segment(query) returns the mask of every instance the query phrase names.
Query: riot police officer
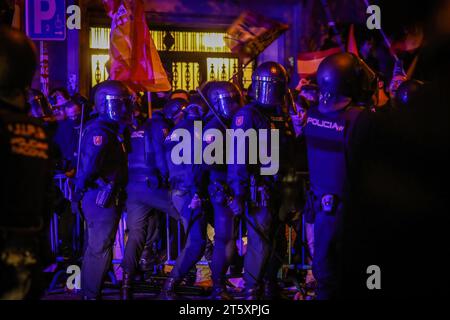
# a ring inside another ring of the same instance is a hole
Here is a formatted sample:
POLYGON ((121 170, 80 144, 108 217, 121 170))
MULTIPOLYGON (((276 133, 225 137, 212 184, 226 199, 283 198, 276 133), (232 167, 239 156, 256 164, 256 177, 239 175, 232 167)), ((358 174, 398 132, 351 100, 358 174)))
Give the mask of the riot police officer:
POLYGON ((50 202, 52 179, 49 136, 41 121, 27 115, 28 111, 26 107, 27 95, 26 89, 30 86, 37 66, 36 52, 33 43, 22 33, 0 26, 0 157, 2 165, 0 173, 0 299, 11 299, 40 298, 44 289, 41 270, 42 254, 40 250, 42 235, 51 213, 50 202))
MULTIPOLYGON (((212 205, 214 214, 214 246, 211 266, 212 278, 214 285, 213 290, 212 299, 232 300, 232 296, 228 294, 226 289, 225 278, 227 270, 231 262, 236 250, 235 238, 235 222, 234 215, 228 204, 230 194, 227 182, 227 166, 223 163, 216 163, 212 164, 203 164, 201 172, 202 176, 201 183, 208 183, 208 195, 212 205)), ((206 91, 206 95, 214 111, 213 116, 208 117, 208 121, 205 125, 205 132, 210 129, 219 130, 224 137, 234 115, 242 106, 243 98, 240 91, 237 86, 229 82, 223 81, 209 82, 205 87, 206 91)), ((212 136, 206 135, 204 142, 204 150, 215 141, 212 136)), ((221 153, 226 156, 226 149, 224 148, 221 153)))
POLYGON ((178 219, 181 220, 186 238, 184 247, 180 254, 177 258, 174 267, 162 288, 160 298, 171 300, 175 298, 175 286, 187 275, 189 271, 201 258, 204 252, 206 244, 206 218, 202 209, 200 195, 203 193, 197 188, 202 184, 196 180, 200 178, 199 171, 199 165, 195 163, 195 156, 202 156, 194 152, 190 154, 183 154, 188 151, 185 149, 176 151, 180 138, 192 147, 190 151, 194 151, 195 139, 201 139, 195 125, 201 124, 204 117, 207 111, 207 107, 201 104, 191 103, 184 110, 184 117, 172 130, 167 137, 165 143, 165 153, 169 171, 169 182, 171 189, 171 197, 172 203, 178 214, 178 219), (173 157, 181 156, 188 161, 179 161, 173 157), (185 136, 181 138, 180 134, 190 134, 185 136))
POLYGON ((154 233, 158 223, 158 216, 151 211, 155 209, 177 217, 171 204, 170 195, 168 187, 168 170, 164 152, 164 141, 170 130, 179 120, 183 110, 188 102, 180 98, 176 98, 167 102, 162 111, 154 112, 153 117, 141 123, 135 123, 131 128, 131 151, 128 158, 128 174, 127 197, 127 219, 128 239, 125 249, 122 267, 124 271, 121 295, 122 299, 126 300, 131 298, 132 279, 136 272, 144 245, 151 245, 146 240, 154 233))
POLYGON ((85 299, 96 299, 100 298, 103 279, 110 266, 112 255, 112 247, 118 223, 120 219, 123 199, 123 193, 127 180, 127 155, 128 143, 125 129, 131 120, 131 104, 129 91, 120 81, 109 80, 101 83, 98 87, 95 94, 95 105, 100 114, 97 118, 88 123, 82 134, 80 166, 76 181, 77 191, 82 193, 82 206, 88 229, 88 243, 84 254, 81 277, 83 294, 85 299))
MULTIPOLYGON (((261 297, 262 281, 266 271, 266 263, 271 259, 281 259, 280 254, 274 250, 273 240, 275 231, 274 218, 278 213, 280 205, 279 192, 280 184, 289 164, 287 154, 292 152, 289 145, 294 137, 292 129, 288 123, 288 115, 284 107, 287 90, 288 78, 286 71, 280 64, 273 62, 265 62, 256 69, 252 76, 252 84, 254 95, 254 101, 248 104, 238 111, 232 120, 232 129, 241 129, 245 131, 249 129, 265 129, 267 133, 267 146, 278 141, 271 141, 271 129, 277 130, 279 134, 279 165, 278 171, 272 175, 261 175, 261 168, 269 166, 260 162, 256 164, 248 164, 248 156, 245 164, 238 163, 237 159, 238 153, 244 151, 236 146, 234 154, 234 163, 229 165, 227 178, 231 189, 233 199, 231 203, 231 207, 235 215, 242 216, 245 212, 245 206, 247 202, 247 211, 246 218, 248 234, 248 244, 244 263, 245 273, 245 288, 247 299, 257 299, 261 297)), ((266 274, 266 280, 274 281, 273 271, 277 268, 273 267, 270 275, 266 274)), ((247 155, 250 150, 248 141, 246 141, 244 150, 247 155)), ((261 143, 261 138, 257 139, 261 143)))
POLYGON ((331 299, 336 297, 338 275, 339 243, 339 229, 338 224, 342 216, 344 192, 348 178, 347 166, 352 153, 349 149, 354 127, 362 112, 362 108, 355 107, 354 102, 362 96, 371 96, 363 90, 370 87, 365 86, 370 80, 358 58, 351 53, 339 53, 327 57, 319 66, 317 77, 320 93, 320 100, 317 108, 313 107, 309 109, 305 131, 310 177, 311 189, 314 194, 315 204, 314 250, 313 273, 318 282, 317 293, 318 299, 331 299))

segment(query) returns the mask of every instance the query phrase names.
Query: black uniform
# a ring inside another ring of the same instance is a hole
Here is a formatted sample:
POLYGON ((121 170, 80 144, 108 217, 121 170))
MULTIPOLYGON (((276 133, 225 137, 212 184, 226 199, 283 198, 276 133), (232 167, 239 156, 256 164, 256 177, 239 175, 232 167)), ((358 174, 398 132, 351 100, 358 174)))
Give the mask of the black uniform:
POLYGON ((0 266, 0 298, 13 299, 28 297, 38 298, 43 288, 39 282, 40 272, 38 262, 40 260, 39 239, 45 223, 49 221, 50 213, 50 201, 49 197, 52 183, 51 165, 48 136, 42 124, 39 120, 28 117, 25 112, 20 111, 15 107, 0 101, 0 160, 2 169, 0 173, 0 251, 1 255, 0 266), (14 296, 8 295, 12 289, 18 290, 14 296), (26 287, 31 284, 31 289, 26 287))
POLYGON ((112 255, 112 247, 121 213, 121 200, 127 181, 127 157, 126 140, 117 122, 100 117, 88 123, 83 133, 81 145, 81 156, 80 167, 77 179, 77 189, 84 191, 82 206, 88 228, 88 242, 83 261, 81 279, 85 297, 91 299, 96 298, 100 295, 103 279, 110 266, 112 255))
MULTIPOLYGON (((228 172, 228 181, 234 198, 246 201, 248 205, 247 218, 251 225, 247 224, 248 234, 248 243, 244 266, 245 270, 244 274, 246 289, 251 290, 256 289, 266 272, 266 265, 273 249, 273 232, 280 230, 273 223, 278 215, 280 206, 280 189, 283 176, 287 173, 287 169, 290 164, 288 154, 292 152, 293 133, 287 122, 286 116, 281 107, 259 105, 255 102, 247 105, 237 112, 232 123, 232 129, 241 129, 245 131, 249 129, 267 129, 268 135, 267 139, 268 151, 272 142, 270 136, 271 129, 279 129, 279 171, 274 175, 260 175, 260 169, 269 166, 258 163, 253 165, 248 163, 248 158, 246 164, 238 164, 237 155, 244 150, 235 149, 235 154, 234 164, 229 165, 228 172)), ((283 256, 283 252, 274 252, 278 260, 283 256)), ((247 155, 249 150, 248 142, 245 142, 245 148, 247 155)))
POLYGON ((194 157, 196 154, 194 148, 194 136, 199 133, 194 132, 194 121, 201 121, 201 116, 188 113, 183 120, 178 123, 168 135, 165 142, 165 153, 169 169, 169 181, 171 188, 171 196, 172 202, 178 213, 182 223, 186 236, 185 246, 180 254, 177 258, 175 266, 170 275, 171 278, 178 279, 185 276, 189 271, 201 258, 204 252, 206 244, 206 220, 205 216, 200 208, 194 209, 189 208, 190 203, 195 194, 201 195, 201 192, 198 187, 201 183, 195 180, 200 179, 199 170, 199 165, 194 164, 194 157), (191 138, 191 153, 190 164, 178 164, 173 162, 172 155, 172 150, 179 142, 176 141, 176 137, 180 131, 178 130, 185 130, 190 133, 191 138))
POLYGON ((353 129, 362 109, 351 106, 341 110, 322 113, 316 108, 310 108, 308 115, 307 124, 305 128, 310 177, 311 189, 314 194, 315 219, 314 238, 315 244, 313 266, 314 275, 318 282, 318 299, 324 299, 336 298, 338 273, 338 251, 339 247, 338 226, 342 218, 343 201, 349 178, 347 169, 352 156, 350 148, 352 141, 353 129))
MULTIPOLYGON (((197 181, 208 186, 205 196, 209 196, 214 212, 214 248, 211 266, 212 275, 212 279, 216 287, 225 284, 225 275, 234 255, 236 251, 236 232, 234 214, 227 203, 230 196, 230 191, 227 182, 227 165, 224 163, 220 164, 212 164, 210 165, 204 164, 201 169, 202 179, 197 181)), ((225 129, 215 115, 206 124, 204 129, 205 133, 209 129, 215 129, 221 131, 224 138, 226 136, 225 129)), ((214 142, 214 138, 206 134, 204 144, 204 149, 214 142)), ((224 144, 223 156, 226 156, 226 149, 224 144)))
POLYGON ((152 215, 152 209, 154 209, 171 214, 176 216, 170 200, 170 193, 168 187, 168 170, 164 153, 164 141, 172 126, 169 121, 165 119, 163 113, 155 112, 152 119, 148 120, 141 125, 132 129, 131 136, 131 152, 129 155, 129 179, 127 187, 127 218, 128 240, 125 250, 122 266, 125 272, 130 274, 134 274, 138 266, 140 256, 148 238, 147 232, 154 233, 158 226, 158 215, 152 215))

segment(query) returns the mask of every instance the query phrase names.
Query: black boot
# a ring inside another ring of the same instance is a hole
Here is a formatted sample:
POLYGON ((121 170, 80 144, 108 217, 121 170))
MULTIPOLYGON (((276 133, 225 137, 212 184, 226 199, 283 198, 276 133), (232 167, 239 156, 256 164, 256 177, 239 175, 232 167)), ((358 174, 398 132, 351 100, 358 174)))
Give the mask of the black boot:
POLYGON ((233 296, 229 293, 226 287, 227 286, 223 284, 223 285, 214 286, 213 289, 210 300, 234 300, 233 296))
POLYGON ((153 271, 154 266, 156 262, 155 259, 155 255, 153 252, 151 247, 149 247, 145 246, 139 262, 139 267, 141 271, 146 272, 153 271))
POLYGON ((172 277, 168 277, 164 283, 163 287, 162 287, 160 295, 158 296, 158 300, 176 300, 177 296, 175 292, 175 285, 177 284, 178 280, 172 277))
POLYGON ((132 294, 132 279, 131 275, 125 272, 124 271, 123 277, 122 284, 120 292, 120 299, 123 300, 131 300, 133 299, 132 294))

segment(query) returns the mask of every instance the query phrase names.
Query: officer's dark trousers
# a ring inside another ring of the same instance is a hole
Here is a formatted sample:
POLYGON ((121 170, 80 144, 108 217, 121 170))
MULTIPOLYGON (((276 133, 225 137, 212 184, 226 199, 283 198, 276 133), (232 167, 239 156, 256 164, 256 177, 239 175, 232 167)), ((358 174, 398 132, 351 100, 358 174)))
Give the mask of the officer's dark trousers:
POLYGON ((264 234, 266 238, 270 238, 272 221, 273 219, 271 210, 267 207, 258 207, 254 208, 249 208, 247 217, 253 226, 252 226, 247 223, 247 230, 248 238, 247 251, 245 256, 244 265, 245 272, 244 275, 245 285, 246 289, 254 289, 259 285, 265 270, 265 266, 269 257, 272 247, 272 243, 267 242, 261 235, 260 232, 264 234), (258 228, 256 231, 254 227, 258 228))
POLYGON ((84 296, 88 298, 97 298, 100 296, 103 280, 110 267, 112 258, 112 248, 121 214, 121 209, 116 206, 105 208, 98 207, 95 202, 98 190, 89 190, 84 196, 82 202, 82 206, 88 229, 88 243, 84 255, 81 273, 81 284, 84 296))
POLYGON ((320 211, 316 214, 314 229, 314 238, 315 244, 313 266, 313 273, 318 283, 317 292, 317 298, 321 300, 333 299, 336 298, 337 285, 338 267, 337 261, 338 257, 337 226, 337 218, 340 213, 341 209, 340 207, 337 212, 331 214, 320 211))
POLYGON ((154 233, 159 217, 151 212, 153 208, 170 214, 175 215, 170 199, 170 193, 168 189, 155 189, 149 188, 145 182, 134 182, 127 185, 127 200, 126 204, 127 210, 127 219, 128 239, 126 244, 122 266, 123 270, 130 274, 135 274, 138 267, 140 258, 144 247, 147 241, 148 233, 150 232, 154 233), (150 225, 154 226, 152 229, 150 225))
POLYGON ((213 202, 214 218, 214 246, 211 267, 213 281, 216 286, 224 284, 225 277, 227 270, 230 265, 236 251, 235 234, 235 221, 233 212, 228 206, 213 202))
POLYGON ((195 210, 188 209, 188 205, 191 203, 192 196, 189 191, 179 190, 172 190, 172 201, 179 214, 186 236, 185 246, 177 258, 175 265, 170 275, 173 278, 179 279, 187 275, 189 271, 201 258, 203 256, 206 244, 206 219, 204 214, 199 209, 195 210))

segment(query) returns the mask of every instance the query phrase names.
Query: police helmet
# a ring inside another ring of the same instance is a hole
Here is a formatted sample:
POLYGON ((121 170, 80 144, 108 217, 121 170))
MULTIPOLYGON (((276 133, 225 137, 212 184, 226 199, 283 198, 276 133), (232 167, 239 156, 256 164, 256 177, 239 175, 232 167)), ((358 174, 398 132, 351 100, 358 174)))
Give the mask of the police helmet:
POLYGON ((281 64, 270 61, 264 63, 257 67, 252 76, 252 87, 255 100, 260 104, 268 106, 279 105, 284 102, 284 97, 287 91, 288 77, 286 70, 281 64))
POLYGON ((190 102, 183 111, 184 113, 186 118, 191 119, 201 119, 206 115, 208 111, 204 104, 195 102, 190 102))
POLYGON ((30 86, 37 67, 37 57, 35 47, 33 43, 24 33, 4 27, 0 27, 0 94, 2 95, 9 96, 17 94, 17 90, 24 90, 30 86))
POLYGON ((188 101, 182 98, 175 98, 168 101, 167 101, 162 110, 163 113, 166 119, 173 121, 181 115, 183 110, 185 109, 188 104, 188 101))
POLYGON ((242 106, 242 96, 240 91, 238 87, 234 84, 230 82, 224 81, 213 81, 208 88, 207 95, 208 99, 212 106, 219 115, 225 119, 231 120, 234 115, 242 106))
POLYGON ((132 113, 132 101, 130 93, 126 86, 122 82, 114 80, 106 80, 98 85, 95 92, 95 105, 97 110, 100 115, 114 121, 123 124, 131 123, 132 113))
POLYGON ((317 74, 317 81, 322 99, 326 100, 335 97, 345 97, 357 100, 362 99, 372 94, 375 89, 376 83, 376 77, 372 70, 356 56, 350 53, 337 53, 327 57, 320 63, 317 74))
POLYGON ((207 105, 203 99, 199 94, 194 94, 190 96, 188 106, 187 104, 186 108, 183 110, 187 118, 202 118, 206 116, 209 110, 208 106, 207 105))

